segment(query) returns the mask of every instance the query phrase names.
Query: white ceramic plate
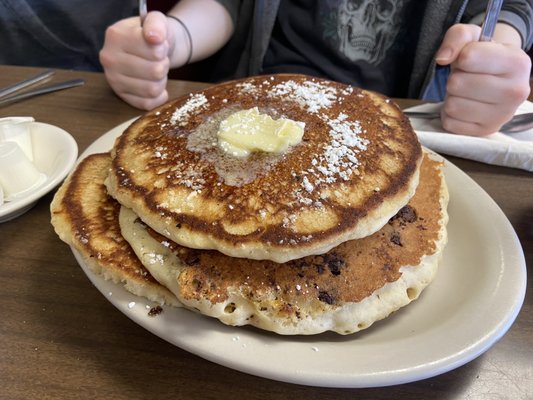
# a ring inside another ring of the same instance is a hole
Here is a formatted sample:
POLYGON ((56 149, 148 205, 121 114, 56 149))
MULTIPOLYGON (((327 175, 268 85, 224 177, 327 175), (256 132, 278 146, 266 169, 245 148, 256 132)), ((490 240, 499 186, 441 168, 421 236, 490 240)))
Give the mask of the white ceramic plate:
POLYGON ((10 220, 17 217, 30 209, 39 199, 57 186, 68 174, 74 165, 78 154, 78 149, 77 144, 73 137, 66 131, 56 126, 38 122, 32 122, 30 125, 34 162, 38 170, 47 176, 46 181, 23 197, 17 199, 0 205, 0 223, 10 220))
MULTIPOLYGON (((472 180, 455 166, 446 161, 444 169, 450 192, 449 215, 449 242, 435 281, 424 291, 419 299, 388 318, 359 333, 347 336, 330 333, 307 337, 297 336, 281 336, 251 328, 228 327, 217 321, 183 309, 164 307, 160 316, 148 317, 148 310, 155 305, 145 299, 133 295, 116 285, 90 272, 77 252, 73 250, 78 261, 92 282, 113 305, 134 321, 156 335, 179 347, 212 361, 237 370, 276 380, 306 385, 333 387, 369 387, 393 385, 424 379, 452 370, 472 360, 490 348, 508 330, 518 314, 524 299, 526 284, 526 268, 522 250, 514 230, 502 212, 490 197, 472 180)), ((128 125, 130 120, 107 133, 91 145, 82 156, 110 150, 116 136, 128 125)))

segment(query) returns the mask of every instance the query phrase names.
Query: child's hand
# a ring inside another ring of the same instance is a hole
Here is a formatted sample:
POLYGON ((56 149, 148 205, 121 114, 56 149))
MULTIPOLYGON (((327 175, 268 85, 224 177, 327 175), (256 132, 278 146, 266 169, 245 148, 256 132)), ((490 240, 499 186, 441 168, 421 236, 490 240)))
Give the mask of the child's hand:
POLYGON ((104 45, 100 53, 100 60, 103 66, 108 82, 117 95, 130 104, 141 109, 151 109, 167 101, 168 95, 166 90, 167 76, 170 64, 169 58, 174 46, 174 34, 168 26, 169 22, 165 15, 159 12, 149 12, 142 27, 139 18, 135 17, 122 20, 111 26, 106 31, 104 45))

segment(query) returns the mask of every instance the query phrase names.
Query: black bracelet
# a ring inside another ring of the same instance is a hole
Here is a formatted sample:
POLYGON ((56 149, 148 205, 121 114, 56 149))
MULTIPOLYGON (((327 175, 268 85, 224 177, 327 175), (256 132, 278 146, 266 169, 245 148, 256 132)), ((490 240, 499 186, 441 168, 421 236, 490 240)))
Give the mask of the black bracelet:
POLYGON ((185 65, 189 64, 191 60, 193 52, 193 44, 192 37, 189 30, 183 21, 179 18, 175 16, 168 14, 166 16, 177 21, 183 28, 186 33, 188 39, 189 45, 189 51, 187 59, 185 63, 185 65))

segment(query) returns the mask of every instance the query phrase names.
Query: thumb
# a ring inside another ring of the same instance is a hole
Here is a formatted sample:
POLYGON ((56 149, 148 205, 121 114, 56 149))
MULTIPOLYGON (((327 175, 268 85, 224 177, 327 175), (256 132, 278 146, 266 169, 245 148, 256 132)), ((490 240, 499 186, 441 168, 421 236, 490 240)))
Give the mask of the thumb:
POLYGON ((151 45, 158 45, 163 43, 167 38, 167 26, 166 19, 165 15, 158 11, 153 11, 148 13, 142 27, 143 33, 144 38, 147 43, 151 45))
POLYGON ((464 47, 469 43, 478 41, 480 34, 480 26, 469 24, 456 24, 449 28, 445 35, 440 47, 435 56, 435 61, 440 65, 448 65, 454 62, 464 47))

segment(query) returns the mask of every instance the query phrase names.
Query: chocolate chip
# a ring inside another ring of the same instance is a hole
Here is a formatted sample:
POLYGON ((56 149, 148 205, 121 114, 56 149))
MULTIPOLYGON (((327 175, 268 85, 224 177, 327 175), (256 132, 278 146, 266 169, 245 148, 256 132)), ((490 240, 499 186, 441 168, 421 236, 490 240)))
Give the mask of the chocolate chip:
POLYGON ((401 223, 410 223, 415 222, 418 218, 416 211, 412 206, 408 205, 406 205, 398 211, 398 212, 395 216, 391 218, 391 221, 397 220, 399 219, 401 223))
POLYGON ((337 254, 335 253, 328 253, 324 255, 324 261, 327 267, 329 268, 332 275, 337 276, 341 274, 341 270, 345 265, 346 263, 344 259, 337 254))
POLYGON ((186 260, 185 261, 186 264, 190 266, 193 265, 195 265, 199 263, 200 259, 198 256, 193 256, 195 257, 191 257, 186 260))
POLYGON ((200 257, 199 252, 194 250, 191 250, 187 252, 181 257, 183 261, 184 261, 186 265, 190 266, 198 264, 200 261, 200 257))
POLYGON ((395 244, 399 246, 403 246, 401 242, 401 238, 399 233, 397 232, 393 232, 390 237, 390 241, 395 244))
POLYGON ((158 315, 162 313, 163 310, 161 306, 155 306, 150 309, 148 313, 148 316, 153 317, 158 315))
POLYGON ((407 205, 400 210, 402 217, 402 219, 406 222, 411 223, 416 221, 418 217, 417 214, 416 209, 411 206, 407 205))
POLYGON ((330 305, 334 304, 334 300, 333 298, 328 292, 324 291, 320 291, 318 297, 319 300, 326 303, 330 305))

